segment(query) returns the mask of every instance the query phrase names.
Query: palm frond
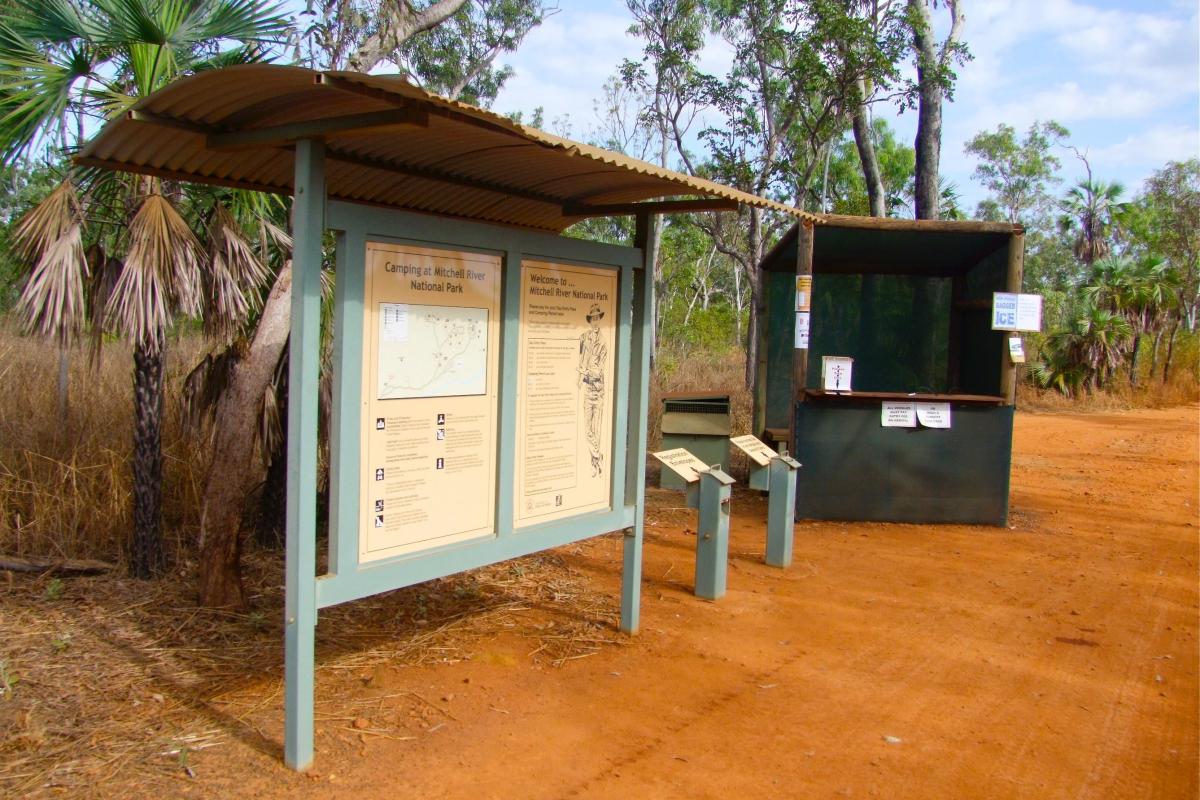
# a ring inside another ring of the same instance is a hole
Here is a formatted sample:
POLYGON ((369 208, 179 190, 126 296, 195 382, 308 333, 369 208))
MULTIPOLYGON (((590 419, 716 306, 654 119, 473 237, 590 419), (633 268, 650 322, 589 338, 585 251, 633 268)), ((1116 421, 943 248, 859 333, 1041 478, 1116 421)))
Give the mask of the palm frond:
POLYGON ((183 419, 191 427, 198 428, 214 420, 220 400, 230 385, 235 367, 242 357, 242 348, 237 344, 232 344, 209 354, 185 377, 182 394, 183 419))
POLYGON ((86 314, 84 282, 87 272, 82 243, 83 213, 73 185, 69 182, 64 182, 22 218, 15 228, 13 238, 16 253, 34 264, 17 302, 17 311, 23 327, 28 332, 55 338, 63 345, 69 344, 82 329, 86 314))
POLYGON ((176 313, 195 315, 200 312, 202 290, 200 277, 203 254, 200 244, 174 207, 161 194, 151 194, 145 199, 129 225, 129 246, 124 266, 114 288, 106 315, 107 324, 136 342, 154 344, 158 333, 167 327, 176 313))
POLYGON ((0 21, 0 159, 7 163, 20 154, 41 134, 55 131, 62 123, 64 113, 70 101, 72 86, 76 80, 91 73, 92 67, 90 50, 73 46, 62 52, 64 62, 53 61, 31 40, 23 36, 4 21, 0 21))
POLYGON ((216 338, 226 338, 236 333, 256 309, 260 290, 270 278, 270 273, 256 256, 230 212, 218 202, 214 209, 208 232, 210 257, 205 275, 205 329, 208 334, 216 338))
POLYGON ((282 42, 286 37, 289 27, 289 17, 286 7, 281 3, 258 0, 219 0, 207 5, 195 34, 196 40, 213 40, 226 39, 249 43, 272 44, 282 42))

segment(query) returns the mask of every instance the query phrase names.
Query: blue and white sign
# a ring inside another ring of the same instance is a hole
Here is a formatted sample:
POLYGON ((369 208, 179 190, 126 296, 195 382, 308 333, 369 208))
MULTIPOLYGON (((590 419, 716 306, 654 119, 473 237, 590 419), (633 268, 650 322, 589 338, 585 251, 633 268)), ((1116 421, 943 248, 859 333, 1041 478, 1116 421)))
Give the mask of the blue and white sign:
POLYGON ((992 319, 992 330, 1027 331, 1037 332, 1041 330, 1042 295, 995 292, 993 296, 992 319))

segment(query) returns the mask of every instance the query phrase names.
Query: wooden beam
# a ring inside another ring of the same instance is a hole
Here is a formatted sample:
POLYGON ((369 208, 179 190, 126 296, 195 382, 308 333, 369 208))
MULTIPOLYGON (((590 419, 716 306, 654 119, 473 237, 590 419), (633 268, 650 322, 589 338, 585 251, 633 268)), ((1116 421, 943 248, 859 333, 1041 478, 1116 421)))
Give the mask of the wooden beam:
POLYGON ((564 215, 573 217, 624 216, 646 214, 688 213, 708 211, 724 211, 737 210, 741 204, 737 200, 721 198, 705 198, 703 199, 692 199, 588 205, 577 203, 568 204, 564 208, 564 215))
MULTIPOLYGON (((795 421, 797 405, 804 402, 809 364, 809 348, 795 348, 793 340, 792 389, 788 420, 788 447, 794 454, 800 452, 799 444, 796 440, 795 421)), ((795 271, 796 276, 813 276, 814 227, 813 223, 803 219, 798 225, 797 252, 795 271)), ((811 319, 811 308, 816 305, 812 301, 813 287, 810 287, 809 307, 810 333, 810 345, 812 336, 811 319)))
MULTIPOLYGON (((1022 289, 1023 273, 1024 234, 1020 233, 1012 236, 1009 243, 1007 257, 1006 292, 1020 293, 1022 289)), ((1015 405, 1015 398, 1017 375, 1017 365, 1013 363, 1009 354, 1008 339, 1012 336, 1020 336, 1020 333, 1002 332, 1001 341, 1001 354, 1000 393, 1004 396, 1006 405, 1015 405)))
POLYGON ((989 233, 1012 234, 1025 232, 1020 224, 1001 222, 934 220, 915 220, 826 214, 822 216, 820 223, 830 227, 881 230, 897 230, 960 233, 989 233))
POLYGON ((318 119, 256 129, 209 133, 206 139, 206 148, 213 150, 234 150, 282 146, 303 139, 319 138, 334 134, 352 134, 376 132, 380 129, 398 126, 428 127, 428 115, 419 109, 399 108, 386 110, 318 119))
POLYGON ((391 172, 408 176, 516 197, 561 207, 562 199, 540 193, 489 181, 464 177, 438 169, 414 166, 388 160, 369 157, 327 148, 326 155, 327 160, 391 172))

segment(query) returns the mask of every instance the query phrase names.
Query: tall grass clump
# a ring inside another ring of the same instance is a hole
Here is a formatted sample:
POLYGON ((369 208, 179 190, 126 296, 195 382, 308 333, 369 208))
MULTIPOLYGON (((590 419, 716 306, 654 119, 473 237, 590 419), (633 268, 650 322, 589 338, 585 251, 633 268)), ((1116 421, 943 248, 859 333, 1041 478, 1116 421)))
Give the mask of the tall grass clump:
MULTIPOLYGON (((100 559, 123 563, 130 533, 131 452, 132 424, 131 348, 122 341, 106 342, 98 365, 93 365, 85 348, 69 350, 69 403, 65 417, 60 418, 58 407, 58 350, 54 344, 18 335, 11 326, 0 321, 0 554, 100 559)), ((163 523, 167 548, 177 552, 197 528, 205 460, 204 441, 187 435, 181 426, 179 395, 183 376, 200 358, 203 342, 199 336, 182 336, 167 347, 165 418, 163 437, 164 465, 163 523)))

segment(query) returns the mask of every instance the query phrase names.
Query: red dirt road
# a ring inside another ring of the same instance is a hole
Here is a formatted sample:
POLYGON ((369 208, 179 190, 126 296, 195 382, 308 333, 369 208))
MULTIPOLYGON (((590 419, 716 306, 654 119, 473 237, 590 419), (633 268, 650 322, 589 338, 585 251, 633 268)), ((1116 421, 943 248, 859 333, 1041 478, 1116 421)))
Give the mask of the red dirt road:
MULTIPOLYGON (((1198 408, 1194 407, 1100 415, 1017 415, 1011 529, 805 522, 797 526, 794 566, 782 571, 761 564, 766 503, 746 493, 735 498, 728 596, 713 604, 690 595, 693 554, 692 515, 672 493, 651 491, 641 635, 556 668, 530 658, 531 641, 510 631, 483 638, 461 663, 399 669, 388 666, 321 679, 316 764, 310 776, 295 775, 240 739, 195 756, 196 778, 174 784, 185 796, 359 798, 747 798, 812 797, 961 798, 1196 798, 1198 757, 1198 408), (358 733, 390 703, 412 703, 412 728, 379 737, 358 733)), ((619 583, 620 540, 609 536, 566 551, 590 592, 615 596, 619 583)), ((277 741, 278 727, 261 731, 277 741)))

